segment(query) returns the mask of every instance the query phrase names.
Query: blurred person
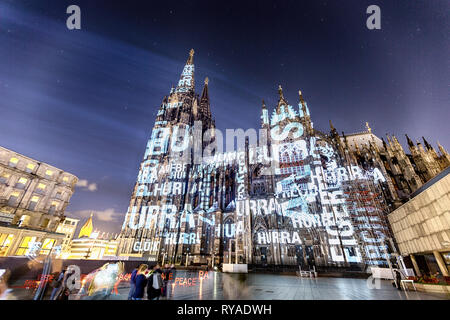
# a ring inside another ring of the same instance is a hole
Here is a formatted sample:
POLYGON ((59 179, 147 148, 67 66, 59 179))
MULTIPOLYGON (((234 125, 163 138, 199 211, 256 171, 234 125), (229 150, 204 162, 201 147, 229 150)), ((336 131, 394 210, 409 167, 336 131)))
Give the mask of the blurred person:
POLYGON ((165 264, 164 269, 162 275, 163 284, 162 291, 162 296, 165 297, 167 296, 167 289, 170 276, 171 271, 168 264, 165 264))
POLYGON ((51 293, 50 300, 55 300, 55 299, 57 296, 62 287, 64 275, 67 270, 67 267, 66 267, 62 269, 60 273, 55 276, 49 286, 53 288, 51 293))
POLYGON ((0 300, 16 300, 16 298, 12 292, 12 288, 11 290, 8 285, 8 281, 10 278, 11 272, 7 269, 3 271, 3 274, 0 274, 0 300))
POLYGON ((145 264, 141 264, 136 274, 135 283, 135 289, 132 295, 132 300, 142 300, 144 296, 146 286, 148 281, 146 275, 146 274, 148 270, 148 266, 145 264))
POLYGON ((398 290, 402 290, 401 287, 401 281, 402 277, 401 274, 398 269, 395 269, 394 272, 395 276, 395 280, 396 284, 398 290))
POLYGON ((71 291, 72 285, 74 285, 73 280, 71 276, 75 274, 76 271, 74 269, 70 269, 67 267, 64 273, 63 279, 62 280, 62 284, 61 288, 56 297, 56 300, 69 300, 69 298, 71 291))
POLYGON ((158 300, 162 293, 163 283, 162 276, 162 272, 159 264, 158 264, 154 266, 153 274, 149 277, 147 288, 147 299, 150 300, 158 300))
POLYGON ((136 279, 137 273, 139 269, 142 264, 136 266, 136 268, 132 271, 130 279, 130 289, 128 297, 128 300, 132 300, 132 296, 134 292, 136 284, 136 279))
POLYGON ((114 263, 107 263, 100 268, 94 271, 91 279, 92 279, 88 288, 88 296, 91 299, 109 299, 114 288, 117 282, 120 275, 123 274, 124 268, 124 263, 119 261, 114 263))

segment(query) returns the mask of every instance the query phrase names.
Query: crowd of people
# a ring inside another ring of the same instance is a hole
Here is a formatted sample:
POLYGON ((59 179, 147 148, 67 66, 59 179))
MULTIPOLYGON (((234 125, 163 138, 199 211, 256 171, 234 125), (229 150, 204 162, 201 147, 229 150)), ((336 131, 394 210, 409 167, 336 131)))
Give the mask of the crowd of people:
POLYGON ((162 297, 166 297, 168 292, 169 285, 168 287, 169 280, 174 279, 176 270, 173 264, 169 267, 167 263, 162 270, 159 264, 156 265, 152 268, 145 264, 141 264, 132 271, 130 282, 130 289, 128 297, 129 300, 143 300, 146 292, 146 296, 148 300, 158 300, 162 297))

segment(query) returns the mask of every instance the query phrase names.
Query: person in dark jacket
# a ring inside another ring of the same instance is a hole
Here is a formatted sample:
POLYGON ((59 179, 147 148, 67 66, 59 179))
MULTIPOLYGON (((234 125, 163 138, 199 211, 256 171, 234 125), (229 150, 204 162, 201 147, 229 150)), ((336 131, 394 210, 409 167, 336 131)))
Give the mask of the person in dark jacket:
POLYGON ((162 273, 162 272, 159 265, 155 265, 153 273, 150 276, 148 281, 147 292, 147 296, 148 300, 158 300, 161 295, 163 286, 162 273))
POLYGON ((163 273, 162 276, 163 283, 162 296, 167 296, 167 292, 169 279, 171 271, 168 264, 167 263, 164 267, 163 273))
POLYGON ((402 290, 401 287, 401 283, 402 277, 400 272, 398 271, 400 270, 395 269, 394 271, 396 279, 395 278, 397 287, 398 290, 402 290))
POLYGON ((135 289, 133 294, 132 295, 132 300, 142 300, 144 296, 145 288, 147 284, 147 280, 146 275, 145 275, 148 269, 148 265, 142 264, 139 268, 136 275, 135 282, 135 289))
POLYGON ((58 275, 54 277, 50 285, 53 289, 51 293, 50 300, 55 300, 57 296, 57 294, 62 287, 63 283, 64 275, 67 269, 67 267, 61 271, 58 275))
POLYGON ((140 264, 132 271, 130 279, 130 289, 128 297, 128 300, 132 300, 132 296, 135 290, 136 283, 136 279, 137 273, 139 269, 142 264, 140 264))

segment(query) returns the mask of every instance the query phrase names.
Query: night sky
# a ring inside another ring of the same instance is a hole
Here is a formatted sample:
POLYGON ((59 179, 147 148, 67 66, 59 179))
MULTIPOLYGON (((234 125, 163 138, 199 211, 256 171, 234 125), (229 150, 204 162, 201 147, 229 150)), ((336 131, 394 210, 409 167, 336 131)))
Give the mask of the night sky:
POLYGON ((290 104, 297 105, 299 88, 307 102, 316 128, 327 132, 329 118, 339 132, 350 133, 365 130, 364 123, 368 120, 374 132, 380 137, 393 132, 403 143, 405 133, 415 140, 424 135, 435 147, 437 139, 445 148, 450 149, 449 121, 450 112, 450 0, 416 1, 317 1, 193 1, 62 1, 17 1, 0 0, 0 145, 75 174, 82 181, 71 200, 66 215, 85 220, 91 210, 96 212, 93 226, 108 232, 119 232, 156 114, 162 99, 177 82, 191 47, 195 49, 196 83, 200 93, 204 78, 208 75, 212 112, 218 128, 259 128, 261 100, 265 99, 267 106, 273 108, 278 98, 277 89, 280 83, 290 104), (81 30, 70 31, 66 27, 66 8, 73 4, 81 6, 81 30), (381 30, 368 30, 366 8, 373 3, 381 7, 381 30))

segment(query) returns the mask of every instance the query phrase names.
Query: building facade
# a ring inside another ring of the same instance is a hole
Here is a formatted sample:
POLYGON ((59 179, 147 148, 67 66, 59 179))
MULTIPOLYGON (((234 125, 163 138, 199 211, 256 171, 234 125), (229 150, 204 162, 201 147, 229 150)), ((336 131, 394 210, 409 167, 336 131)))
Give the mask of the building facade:
POLYGON ((62 257, 66 259, 77 259, 98 260, 111 258, 115 258, 118 244, 117 240, 117 235, 112 235, 102 232, 93 229, 93 214, 92 214, 81 228, 77 239, 73 239, 70 243, 70 246, 68 251, 63 252, 62 257))
POLYGON ((66 217, 63 222, 60 223, 56 230, 56 233, 64 234, 65 236, 61 244, 61 254, 63 257, 66 253, 70 253, 71 243, 75 234, 76 229, 79 221, 78 219, 70 218, 66 217))
POLYGON ((77 177, 52 166, 27 157, 0 146, 0 251, 0 255, 27 255, 33 246, 43 252, 49 252, 51 248, 60 246, 64 238, 64 234, 57 233, 57 228, 65 218, 64 213, 72 195, 77 181, 77 177))
POLYGON ((331 123, 331 131, 325 134, 314 128, 309 108, 300 91, 298 104, 294 106, 287 101, 280 85, 278 102, 271 113, 262 102, 261 121, 258 137, 242 132, 234 132, 238 146, 235 150, 223 152, 221 145, 224 137, 216 128, 210 109, 208 79, 205 80, 201 95, 195 94, 193 51, 191 51, 178 83, 162 101, 144 156, 119 238, 118 255, 185 264, 207 264, 211 266, 223 263, 249 264, 256 267, 275 266, 292 266, 307 269, 354 268, 361 270, 374 265, 386 265, 385 239, 392 237, 386 214, 402 203, 401 190, 419 188, 422 181, 407 156, 402 157, 398 141, 385 143, 368 130, 362 137, 339 135, 331 123))
POLYGON ((450 167, 445 170, 425 184, 413 194, 411 200, 401 206, 389 214, 389 220, 391 224, 393 232, 399 248, 400 254, 410 260, 418 276, 425 274, 433 274, 439 271, 444 277, 449 277, 450 263, 450 167))

